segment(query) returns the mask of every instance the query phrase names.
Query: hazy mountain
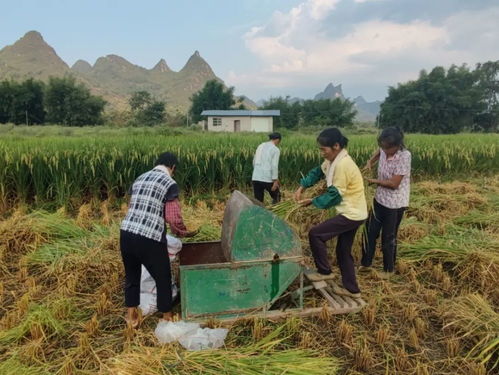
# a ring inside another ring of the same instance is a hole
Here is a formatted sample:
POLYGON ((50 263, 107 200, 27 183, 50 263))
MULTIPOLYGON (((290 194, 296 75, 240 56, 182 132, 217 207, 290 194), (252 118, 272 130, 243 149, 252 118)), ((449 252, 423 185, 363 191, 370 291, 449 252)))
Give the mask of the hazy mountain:
POLYGON ((344 96, 342 90, 342 86, 340 83, 338 86, 334 86, 333 83, 329 83, 324 90, 324 91, 315 95, 314 100, 328 99, 332 99, 339 98, 344 99, 344 96))
POLYGON ((43 39, 40 33, 34 31, 30 31, 11 46, 7 46, 0 50, 0 79, 10 78, 17 79, 24 79, 30 77, 46 80, 51 76, 63 76, 70 73, 89 87, 93 93, 103 96, 109 103, 109 108, 122 109, 127 108, 128 99, 134 91, 143 90, 150 91, 156 98, 167 101, 167 109, 171 111, 175 110, 186 111, 190 104, 189 98, 203 87, 208 80, 216 79, 222 82, 215 74, 208 63, 201 56, 197 50, 190 58, 179 72, 172 71, 165 60, 161 59, 151 70, 134 64, 119 56, 113 54, 98 58, 93 66, 84 60, 79 60, 70 68, 43 39))
POLYGON ((376 118, 380 111, 381 101, 367 102, 362 96, 358 96, 353 100, 355 104, 355 108, 356 108, 358 112, 356 118, 358 121, 367 122, 375 122, 376 118))

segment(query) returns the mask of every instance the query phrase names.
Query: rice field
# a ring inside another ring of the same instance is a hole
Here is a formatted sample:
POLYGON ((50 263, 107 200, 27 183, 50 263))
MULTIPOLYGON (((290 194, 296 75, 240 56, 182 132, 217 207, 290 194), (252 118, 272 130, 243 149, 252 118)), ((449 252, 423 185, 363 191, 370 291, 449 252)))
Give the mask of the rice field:
MULTIPOLYGON (((124 131, 109 136, 81 135, 38 137, 32 135, 0 134, 0 203, 7 206, 20 202, 39 205, 50 204, 57 206, 68 204, 77 207, 93 198, 123 197, 133 180, 144 171, 150 169, 158 155, 167 150, 179 155, 180 164, 175 177, 185 194, 214 194, 250 184, 253 154, 258 144, 265 140, 265 135, 249 134, 238 135, 190 133, 173 135, 136 134, 124 131)), ((492 175, 499 172, 499 134, 462 134, 449 136, 409 135, 406 143, 413 156, 413 174, 418 177, 437 176, 444 178, 485 174, 492 175)), ((280 178, 284 185, 296 185, 301 175, 319 163, 320 158, 313 135, 293 134, 285 135, 281 147, 280 178)), ((349 152, 361 167, 375 149, 375 135, 352 135, 350 139, 349 152)))
MULTIPOLYGON (((139 137, 98 137, 73 135, 66 137, 0 136, 0 183, 2 198, 0 229, 0 374, 149 374, 233 374, 444 375, 487 375, 499 372, 499 185, 496 136, 479 136, 471 143, 469 135, 434 137, 408 135, 408 146, 413 153, 416 175, 412 188, 411 203, 400 231, 398 272, 390 281, 378 277, 383 262, 379 253, 375 260, 375 271, 358 275, 363 298, 369 303, 360 313, 332 316, 325 313, 315 317, 274 322, 257 319, 240 320, 232 326, 224 349, 189 353, 176 344, 159 345, 153 333, 158 317, 147 317, 138 331, 127 328, 123 316, 123 272, 118 245, 118 227, 126 209, 125 194, 128 182, 150 166, 157 153, 168 149, 179 153, 182 164, 177 177, 187 192, 183 197, 183 214, 190 229, 200 229, 195 241, 218 239, 220 232, 225 201, 231 187, 247 190, 253 150, 262 138, 256 135, 214 135, 201 139, 184 134, 157 136, 143 134, 139 137), (17 176, 16 167, 27 174, 17 176), (216 168, 216 173, 208 174, 209 168, 216 168)), ((281 168, 285 185, 284 196, 289 198, 299 175, 319 160, 312 136, 291 135, 283 140, 281 168)), ((307 239, 308 228, 331 213, 310 208, 301 211, 286 197, 284 202, 270 209, 290 223, 300 235, 307 261, 311 262, 307 239)), ((373 136, 352 136, 350 151, 361 165, 372 151, 373 136)), ((307 306, 321 307, 325 300, 311 290, 306 297, 307 306)), ((360 230, 354 245, 354 258, 360 257, 360 230)), ((368 188, 367 197, 372 199, 373 189, 368 188)))

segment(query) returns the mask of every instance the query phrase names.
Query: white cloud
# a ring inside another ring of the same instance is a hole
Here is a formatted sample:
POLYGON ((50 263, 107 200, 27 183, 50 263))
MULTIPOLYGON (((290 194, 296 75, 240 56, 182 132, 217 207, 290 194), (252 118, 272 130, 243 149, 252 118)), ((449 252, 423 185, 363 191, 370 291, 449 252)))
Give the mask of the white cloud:
POLYGON ((331 20, 339 0, 310 0, 300 4, 286 13, 276 12, 267 24, 252 29, 243 36, 246 47, 260 60, 262 67, 257 71, 241 73, 232 72, 226 80, 243 92, 265 91, 266 89, 320 85, 317 90, 331 80, 358 87, 377 85, 381 94, 387 85, 393 85, 400 81, 415 78, 420 69, 439 65, 460 64, 464 62, 473 63, 497 58, 496 47, 499 43, 499 29, 496 24, 499 17, 499 7, 458 13, 450 16, 437 25, 425 20, 417 19, 405 23, 378 19, 374 19, 351 25, 350 30, 342 35, 334 36, 335 26, 331 20))

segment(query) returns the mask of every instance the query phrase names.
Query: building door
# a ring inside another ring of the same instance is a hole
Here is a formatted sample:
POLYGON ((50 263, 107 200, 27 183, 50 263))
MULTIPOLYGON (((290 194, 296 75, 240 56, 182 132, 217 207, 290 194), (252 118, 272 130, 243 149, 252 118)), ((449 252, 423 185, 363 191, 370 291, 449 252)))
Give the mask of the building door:
POLYGON ((239 132, 241 131, 240 124, 240 120, 234 120, 234 132, 239 132))

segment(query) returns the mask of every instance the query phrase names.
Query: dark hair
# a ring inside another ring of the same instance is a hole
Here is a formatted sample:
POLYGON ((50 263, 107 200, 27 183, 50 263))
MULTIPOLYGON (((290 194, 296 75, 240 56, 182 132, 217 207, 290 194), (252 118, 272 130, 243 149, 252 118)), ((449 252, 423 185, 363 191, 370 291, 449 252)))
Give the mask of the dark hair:
POLYGON ((178 160, 176 156, 173 153, 169 152, 163 152, 158 158, 155 163, 155 165, 163 165, 167 167, 173 167, 174 165, 178 166, 178 160))
POLYGON ((382 131, 378 137, 378 144, 381 145, 382 143, 390 147, 399 146, 402 148, 405 148, 404 141, 404 135, 401 129, 397 127, 389 127, 382 130, 382 131))
POLYGON ((348 139, 342 135, 342 133, 336 128, 329 128, 322 131, 317 138, 317 142, 322 146, 329 147, 333 147, 337 142, 341 148, 346 147, 348 143, 348 139))
POLYGON ((269 140, 273 140, 277 139, 281 140, 282 138, 281 134, 277 132, 273 132, 275 133, 272 133, 268 135, 269 139, 269 140))

